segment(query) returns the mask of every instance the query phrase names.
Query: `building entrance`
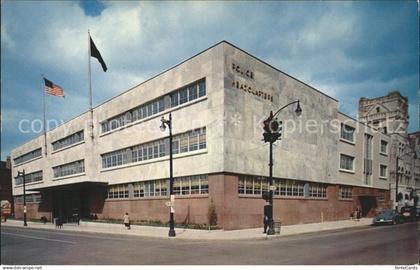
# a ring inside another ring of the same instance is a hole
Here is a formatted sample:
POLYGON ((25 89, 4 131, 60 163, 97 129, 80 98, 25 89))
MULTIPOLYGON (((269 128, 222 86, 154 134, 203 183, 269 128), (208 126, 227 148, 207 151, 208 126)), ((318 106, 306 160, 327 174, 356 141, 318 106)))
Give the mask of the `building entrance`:
POLYGON ((371 211, 373 212, 377 206, 376 201, 376 197, 374 196, 359 196, 360 205, 361 205, 362 216, 364 217, 368 216, 371 211))
POLYGON ((53 218, 59 218, 63 223, 67 223, 78 222, 82 218, 89 217, 89 202, 88 193, 86 189, 80 188, 82 189, 66 189, 54 191, 52 195, 53 204, 53 218))

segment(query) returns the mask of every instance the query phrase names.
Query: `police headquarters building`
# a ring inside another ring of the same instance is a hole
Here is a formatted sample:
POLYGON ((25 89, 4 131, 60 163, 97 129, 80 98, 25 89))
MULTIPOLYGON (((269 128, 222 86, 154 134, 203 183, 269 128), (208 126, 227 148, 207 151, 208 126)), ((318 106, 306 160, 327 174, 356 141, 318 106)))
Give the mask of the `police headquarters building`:
POLYGON ((50 220, 59 216, 70 221, 75 211, 83 218, 95 216, 99 219, 120 219, 128 211, 132 220, 160 220, 163 224, 168 221, 169 208, 165 204, 169 199, 169 148, 168 131, 160 131, 161 118, 172 114, 173 143, 174 205, 176 223, 206 224, 209 205, 215 204, 218 227, 228 230, 262 226, 264 204, 261 193, 268 189, 267 178, 268 173, 269 145, 262 141, 262 121, 273 111, 294 100, 299 100, 303 111, 300 117, 295 116, 293 105, 283 110, 278 117, 283 123, 284 132, 273 148, 274 162, 274 219, 281 220, 283 224, 293 224, 348 219, 351 212, 360 207, 364 216, 372 216, 377 209, 389 206, 388 148, 389 137, 339 112, 337 100, 290 76, 227 42, 223 41, 131 89, 109 100, 93 109, 93 129, 89 121, 91 116, 89 111, 48 132, 46 136, 46 154, 43 135, 12 150, 13 192, 17 217, 23 217, 23 191, 22 178, 14 177, 24 169, 26 173, 27 211, 29 218, 46 217, 50 220))

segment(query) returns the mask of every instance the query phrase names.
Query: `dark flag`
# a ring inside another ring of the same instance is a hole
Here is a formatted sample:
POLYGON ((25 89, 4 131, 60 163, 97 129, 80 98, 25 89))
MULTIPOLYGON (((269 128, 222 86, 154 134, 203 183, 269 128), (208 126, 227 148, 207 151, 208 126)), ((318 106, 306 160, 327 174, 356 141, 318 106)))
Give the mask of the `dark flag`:
POLYGON ((58 85, 53 84, 51 81, 45 78, 43 78, 45 83, 45 93, 50 95, 62 97, 65 97, 64 90, 58 85))
POLYGON ((90 45, 91 57, 93 57, 97 58, 97 59, 101 65, 105 73, 107 71, 107 67, 99 51, 96 47, 91 37, 90 38, 90 45))

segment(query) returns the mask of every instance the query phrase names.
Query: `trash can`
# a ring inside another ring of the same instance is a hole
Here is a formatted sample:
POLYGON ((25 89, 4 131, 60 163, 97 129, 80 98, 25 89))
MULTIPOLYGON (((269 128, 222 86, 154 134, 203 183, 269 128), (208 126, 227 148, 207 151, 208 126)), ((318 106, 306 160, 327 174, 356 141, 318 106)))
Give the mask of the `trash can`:
POLYGON ((274 221, 274 230, 275 234, 280 234, 281 228, 281 221, 274 221))

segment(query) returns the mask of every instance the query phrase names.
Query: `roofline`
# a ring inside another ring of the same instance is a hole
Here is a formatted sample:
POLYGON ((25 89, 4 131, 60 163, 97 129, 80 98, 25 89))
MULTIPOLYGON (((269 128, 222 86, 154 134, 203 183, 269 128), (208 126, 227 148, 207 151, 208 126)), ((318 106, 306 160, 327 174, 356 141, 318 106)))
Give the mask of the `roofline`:
POLYGON ((285 72, 280 70, 257 57, 247 52, 240 48, 225 40, 222 41, 218 43, 226 43, 229 45, 252 57, 266 65, 283 74, 303 84, 307 86, 313 90, 333 100, 337 102, 339 102, 338 100, 317 89, 310 85, 292 76, 285 72))
MULTIPOLYGON (((198 56, 219 45, 225 43, 240 51, 264 64, 281 73, 305 85, 315 91, 337 102, 339 102, 338 100, 330 96, 300 80, 292 76, 287 73, 280 70, 257 57, 251 54, 229 42, 225 40, 222 40, 217 43, 205 49, 169 68, 136 85, 106 100, 91 109, 95 109, 126 93, 146 83, 167 72, 198 56)), ((77 118, 80 117, 89 112, 89 110, 85 111, 53 128, 53 129, 47 131, 47 133, 52 131, 77 118)), ((24 145, 29 142, 38 138, 45 134, 40 135, 35 137, 12 149, 12 151, 24 145)))

